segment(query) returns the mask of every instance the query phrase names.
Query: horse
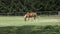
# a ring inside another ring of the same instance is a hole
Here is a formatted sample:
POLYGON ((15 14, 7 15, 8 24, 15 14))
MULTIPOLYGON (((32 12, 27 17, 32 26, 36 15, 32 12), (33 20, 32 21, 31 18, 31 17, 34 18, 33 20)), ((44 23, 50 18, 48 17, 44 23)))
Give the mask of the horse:
POLYGON ((28 19, 33 17, 35 21, 37 18, 37 13, 33 12, 29 12, 31 13, 27 12, 24 16, 24 20, 27 21, 27 19, 30 20, 28 19))

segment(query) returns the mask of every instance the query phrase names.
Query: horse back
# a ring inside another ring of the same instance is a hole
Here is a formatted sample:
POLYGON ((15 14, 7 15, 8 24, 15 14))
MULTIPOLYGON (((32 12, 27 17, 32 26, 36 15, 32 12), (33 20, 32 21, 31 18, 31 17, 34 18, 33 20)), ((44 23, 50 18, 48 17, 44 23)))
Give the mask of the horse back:
POLYGON ((38 15, 35 13, 28 13, 24 16, 27 17, 36 17, 38 15))

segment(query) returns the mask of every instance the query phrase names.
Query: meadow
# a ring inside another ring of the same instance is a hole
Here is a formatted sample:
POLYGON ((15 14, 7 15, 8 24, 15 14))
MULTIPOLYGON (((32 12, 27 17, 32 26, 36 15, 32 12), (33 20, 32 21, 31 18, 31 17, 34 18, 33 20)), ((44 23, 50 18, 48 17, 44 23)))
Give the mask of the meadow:
POLYGON ((0 16, 0 27, 7 26, 17 26, 30 25, 38 25, 42 26, 49 25, 60 25, 60 16, 53 15, 49 16, 44 15, 46 16, 39 15, 41 16, 37 16, 39 17, 37 21, 35 22, 33 18, 30 18, 30 20, 25 22, 24 19, 24 17, 22 16, 0 16))
POLYGON ((28 21, 24 21, 24 17, 22 16, 0 16, 0 34, 60 34, 60 16, 56 16, 50 15, 52 16, 48 16, 44 15, 46 16, 41 15, 39 17, 38 15, 38 20, 35 22, 33 18, 29 18, 31 19, 28 21))

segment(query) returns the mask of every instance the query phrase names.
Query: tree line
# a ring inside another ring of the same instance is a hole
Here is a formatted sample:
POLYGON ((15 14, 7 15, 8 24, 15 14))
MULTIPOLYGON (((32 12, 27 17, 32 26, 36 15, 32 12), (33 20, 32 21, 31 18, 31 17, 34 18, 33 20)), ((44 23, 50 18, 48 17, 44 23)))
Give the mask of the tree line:
POLYGON ((28 12, 29 10, 29 12, 33 11, 37 12, 44 11, 59 11, 60 7, 60 0, 0 0, 0 13, 11 13, 24 12, 28 12))

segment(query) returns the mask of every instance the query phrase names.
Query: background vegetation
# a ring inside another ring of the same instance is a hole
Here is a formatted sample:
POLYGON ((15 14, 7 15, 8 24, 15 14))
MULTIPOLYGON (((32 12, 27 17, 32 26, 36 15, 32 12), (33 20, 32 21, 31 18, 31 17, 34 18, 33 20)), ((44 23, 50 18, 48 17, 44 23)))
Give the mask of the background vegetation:
POLYGON ((10 13, 14 14, 15 12, 15 15, 18 11, 18 13, 23 12, 25 12, 30 11, 28 12, 33 11, 37 12, 44 11, 59 11, 60 9, 60 0, 0 0, 0 13, 10 13))

